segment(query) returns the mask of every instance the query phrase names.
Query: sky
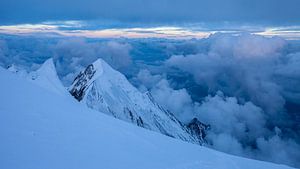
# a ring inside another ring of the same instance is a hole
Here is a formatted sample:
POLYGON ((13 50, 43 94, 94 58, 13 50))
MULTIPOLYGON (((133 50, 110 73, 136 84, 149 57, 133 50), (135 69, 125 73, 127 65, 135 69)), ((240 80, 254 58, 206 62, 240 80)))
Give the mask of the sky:
POLYGON ((15 34, 30 33, 46 33, 52 36, 58 35, 69 36, 100 37, 131 37, 135 38, 148 37, 187 38, 202 38, 216 32, 248 32, 270 36, 278 35, 290 39, 300 39, 300 9, 299 11, 300 1, 296 0, 254 0, 250 1, 242 0, 211 0, 207 1, 199 0, 154 0, 150 1, 134 0, 127 1, 123 0, 66 0, 62 1, 58 0, 47 1, 29 0, 16 0, 6 1, 2 0, 0 3, 0 33, 11 33, 15 34))

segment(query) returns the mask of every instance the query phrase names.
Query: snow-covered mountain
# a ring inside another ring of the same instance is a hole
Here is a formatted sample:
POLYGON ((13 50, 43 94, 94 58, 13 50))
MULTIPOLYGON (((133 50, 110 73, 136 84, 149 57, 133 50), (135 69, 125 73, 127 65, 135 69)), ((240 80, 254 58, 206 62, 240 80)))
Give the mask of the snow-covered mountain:
POLYGON ((197 128, 197 130, 204 130, 202 131, 192 131, 196 127, 188 128, 179 122, 174 115, 169 112, 156 103, 150 93, 142 93, 132 85, 131 85, 124 75, 110 67, 106 62, 101 59, 99 59, 89 66, 77 76, 69 90, 72 95, 79 101, 84 103, 89 107, 93 109, 113 116, 119 119, 136 124, 138 126, 165 134, 165 135, 181 139, 185 141, 202 144, 205 135, 203 133, 206 128, 197 128))
POLYGON ((45 88, 54 92, 61 95, 65 95, 67 94, 67 90, 66 89, 62 84, 57 74, 55 66, 52 57, 44 62, 38 70, 31 72, 27 72, 23 69, 16 66, 17 65, 12 65, 9 67, 8 68, 9 71, 29 80, 29 81, 38 85, 41 87, 45 88))
POLYGON ((111 169, 201 169, 291 169, 288 166, 280 165, 238 157, 219 152, 211 149, 168 137, 156 132, 149 131, 144 129, 111 117, 99 112, 88 108, 84 105, 79 103, 66 92, 60 91, 64 88, 59 81, 54 80, 57 76, 54 71, 47 69, 52 67, 50 62, 46 62, 44 71, 37 71, 30 76, 19 76, 18 73, 12 73, 0 67, 0 167, 2 169, 60 169, 64 168, 81 169, 92 169, 96 168, 111 169))

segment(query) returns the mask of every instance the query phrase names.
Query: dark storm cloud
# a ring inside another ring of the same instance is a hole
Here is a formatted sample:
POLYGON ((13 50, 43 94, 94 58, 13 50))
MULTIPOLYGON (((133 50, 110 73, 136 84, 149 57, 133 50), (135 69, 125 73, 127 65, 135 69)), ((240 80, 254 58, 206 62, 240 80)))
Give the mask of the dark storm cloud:
POLYGON ((104 19, 125 22, 132 22, 145 24, 154 23, 165 23, 202 22, 231 22, 254 23, 282 25, 299 24, 300 10, 299 11, 300 1, 296 0, 254 0, 250 1, 242 0, 211 0, 207 1, 199 0, 155 0, 151 1, 133 0, 128 1, 122 0, 49 0, 45 1, 33 0, 14 0, 6 1, 2 0, 0 3, 0 24, 33 23, 49 20, 91 20, 104 19))

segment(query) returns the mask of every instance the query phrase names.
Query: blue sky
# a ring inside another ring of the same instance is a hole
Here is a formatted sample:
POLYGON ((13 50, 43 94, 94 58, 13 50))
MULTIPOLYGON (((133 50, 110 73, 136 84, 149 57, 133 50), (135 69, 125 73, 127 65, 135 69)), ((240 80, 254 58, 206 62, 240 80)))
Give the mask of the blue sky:
POLYGON ((7 1, 1 0, 0 5, 0 33, 23 33, 34 32, 36 33, 45 32, 53 34, 76 36, 99 37, 172 37, 205 37, 210 34, 218 31, 229 32, 238 32, 242 31, 253 32, 268 35, 278 35, 293 39, 299 38, 300 12, 299 8, 300 4, 300 0, 211 0, 207 1, 199 0, 154 0, 150 1, 136 0, 50 0, 43 1, 35 0, 13 0, 7 1))

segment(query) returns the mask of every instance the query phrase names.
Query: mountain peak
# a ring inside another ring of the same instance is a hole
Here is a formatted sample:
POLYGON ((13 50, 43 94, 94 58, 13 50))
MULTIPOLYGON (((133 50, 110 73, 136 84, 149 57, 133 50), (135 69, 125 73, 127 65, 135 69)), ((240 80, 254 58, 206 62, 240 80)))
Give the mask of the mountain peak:
POLYGON ((79 73, 79 74, 74 80, 71 86, 70 87, 70 93, 79 101, 81 101, 83 99, 85 92, 88 88, 88 87, 93 81, 94 78, 95 80, 95 75, 96 73, 98 77, 99 76, 103 73, 103 62, 105 62, 101 59, 97 59, 96 61, 91 64, 87 66, 87 68, 79 73))
MULTIPOLYGON (((102 83, 107 82, 106 84, 124 82, 130 84, 127 81, 126 77, 119 72, 115 70, 102 59, 100 58, 99 58, 91 64, 87 66, 87 68, 79 73, 79 74, 74 80, 72 84, 69 89, 70 93, 79 101, 81 101, 82 100, 84 96, 86 91, 92 83, 99 78, 106 79, 102 81, 102 83)), ((131 85, 126 85, 129 86, 131 85)))
POLYGON ((203 142, 197 137, 193 136, 187 128, 177 120, 173 114, 165 110, 159 105, 154 100, 149 93, 143 94, 130 83, 124 75, 110 67, 106 62, 101 59, 99 59, 87 66, 87 68, 80 72, 69 89, 69 91, 79 102, 83 102, 89 107, 103 113, 113 116, 117 118, 151 130, 159 132, 168 136, 196 143, 203 142))
POLYGON ((42 64, 41 65, 36 71, 28 72, 24 69, 23 68, 18 66, 18 65, 13 64, 7 67, 8 71, 18 75, 19 76, 24 78, 41 87, 44 88, 61 95, 65 95, 67 93, 65 88, 61 82, 57 74, 53 59, 49 58, 42 64))
POLYGON ((36 84, 51 91, 62 95, 66 93, 66 90, 60 80, 57 74, 53 59, 51 58, 50 58, 43 63, 39 69, 35 71, 30 73, 28 77, 31 80, 36 84))
POLYGON ((105 62, 103 59, 99 58, 91 64, 94 65, 95 69, 99 69, 103 67, 103 65, 105 62))
POLYGON ((102 74, 104 69, 105 69, 105 66, 107 68, 105 61, 104 61, 100 58, 99 58, 90 65, 87 67, 91 66, 94 68, 92 69, 98 73, 96 74, 102 74))
POLYGON ((95 71, 94 79, 95 79, 100 76, 106 76, 112 80, 116 80, 122 78, 122 80, 126 80, 127 81, 126 77, 122 74, 116 70, 111 67, 107 62, 100 58, 99 58, 91 64, 93 66, 93 70, 95 71))
POLYGON ((50 76, 54 78, 55 79, 57 78, 57 74, 53 59, 51 58, 50 58, 44 62, 38 70, 36 70, 36 74, 37 73, 40 75, 50 76))

